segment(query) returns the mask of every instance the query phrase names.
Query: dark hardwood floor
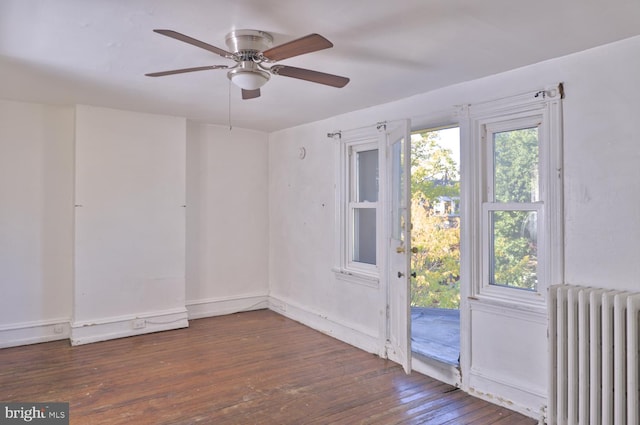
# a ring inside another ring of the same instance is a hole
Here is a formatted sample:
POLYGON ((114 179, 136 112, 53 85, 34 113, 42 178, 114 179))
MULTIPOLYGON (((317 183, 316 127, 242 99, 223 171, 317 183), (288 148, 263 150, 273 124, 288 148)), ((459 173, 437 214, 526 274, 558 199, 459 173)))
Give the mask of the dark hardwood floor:
POLYGON ((70 423, 79 425, 102 424, 317 424, 478 424, 536 424, 534 420, 472 397, 455 388, 416 373, 407 376, 398 365, 362 351, 267 310, 190 321, 189 328, 72 347, 66 340, 0 350, 0 402, 70 402, 70 423))

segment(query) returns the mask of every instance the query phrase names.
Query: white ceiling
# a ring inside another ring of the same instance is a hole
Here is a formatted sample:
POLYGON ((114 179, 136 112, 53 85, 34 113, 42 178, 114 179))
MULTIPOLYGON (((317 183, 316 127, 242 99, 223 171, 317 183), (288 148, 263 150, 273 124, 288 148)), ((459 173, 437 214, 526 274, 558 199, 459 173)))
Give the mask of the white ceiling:
POLYGON ((188 117, 195 120, 228 125, 230 115, 233 126, 268 131, 286 128, 512 69, 640 34, 640 0, 229 0, 0 0, 0 98, 59 104, 85 104, 188 117), (144 73, 215 64, 233 65, 231 61, 201 49, 152 32, 154 28, 171 29, 225 49, 225 35, 232 29, 259 29, 273 34, 275 45, 312 33, 319 33, 334 43, 333 48, 284 60, 283 64, 346 76, 352 81, 341 89, 280 76, 271 77, 258 99, 241 100, 239 89, 230 85, 224 69, 152 78, 144 73))

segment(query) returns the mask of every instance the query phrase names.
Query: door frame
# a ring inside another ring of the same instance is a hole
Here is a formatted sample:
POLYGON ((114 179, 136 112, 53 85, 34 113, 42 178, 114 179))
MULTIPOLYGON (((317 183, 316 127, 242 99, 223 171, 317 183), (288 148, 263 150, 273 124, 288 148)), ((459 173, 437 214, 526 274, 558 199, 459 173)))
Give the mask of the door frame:
MULTIPOLYGON (((461 387, 463 371, 468 364, 462 362, 468 358, 464 353, 470 341, 468 307, 469 285, 465 283, 465 270, 463 261, 467 259, 465 253, 467 245, 463 236, 466 226, 463 225, 466 205, 463 188, 465 176, 466 159, 462 143, 467 130, 461 116, 463 109, 457 108, 453 110, 442 111, 429 116, 411 120, 411 133, 425 130, 458 127, 460 132, 460 162, 459 166, 461 190, 460 195, 460 214, 461 224, 460 247, 460 305, 459 309, 460 315, 460 360, 458 366, 451 365, 423 356, 412 356, 412 369, 418 372, 457 387, 461 387)), ((411 309, 409 304, 409 315, 411 309)))

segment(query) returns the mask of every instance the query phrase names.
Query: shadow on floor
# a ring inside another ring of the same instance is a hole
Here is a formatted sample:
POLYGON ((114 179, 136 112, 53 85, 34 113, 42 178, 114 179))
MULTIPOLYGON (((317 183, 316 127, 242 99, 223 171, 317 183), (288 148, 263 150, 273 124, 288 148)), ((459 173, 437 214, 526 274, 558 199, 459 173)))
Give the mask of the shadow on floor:
POLYGON ((460 317, 459 310, 429 308, 417 307, 411 307, 411 335, 412 351, 426 357, 434 359, 455 366, 459 366, 460 340, 460 317))

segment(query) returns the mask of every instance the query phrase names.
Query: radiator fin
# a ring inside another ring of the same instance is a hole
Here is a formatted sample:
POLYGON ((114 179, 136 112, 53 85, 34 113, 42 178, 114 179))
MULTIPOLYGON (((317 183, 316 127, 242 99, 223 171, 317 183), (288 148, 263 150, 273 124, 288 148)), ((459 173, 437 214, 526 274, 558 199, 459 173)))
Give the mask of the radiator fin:
POLYGON ((566 285, 557 285, 550 288, 549 297, 549 348, 550 359, 549 394, 547 418, 550 425, 636 425, 640 423, 640 377, 639 354, 640 314, 640 294, 595 288, 566 285))

